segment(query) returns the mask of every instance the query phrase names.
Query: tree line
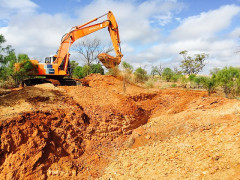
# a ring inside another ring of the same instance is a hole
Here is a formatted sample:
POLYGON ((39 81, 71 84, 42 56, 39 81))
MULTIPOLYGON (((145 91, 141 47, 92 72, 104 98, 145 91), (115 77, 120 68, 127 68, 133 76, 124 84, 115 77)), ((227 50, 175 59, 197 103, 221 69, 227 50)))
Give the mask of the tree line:
POLYGON ((4 87, 9 87, 18 85, 20 81, 30 76, 37 71, 37 66, 31 63, 27 54, 19 54, 17 55, 11 45, 7 45, 3 46, 6 41, 6 40, 3 35, 0 34, 0 85, 4 87), (19 71, 15 71, 15 63, 18 63, 18 67, 19 71))
MULTIPOLYGON (((240 69, 235 67, 225 67, 222 69, 214 68, 208 76, 201 76, 197 74, 202 71, 206 64, 206 60, 209 55, 204 53, 193 55, 195 56, 190 56, 186 50, 179 53, 183 57, 179 67, 169 68, 171 67, 165 67, 161 64, 157 66, 152 66, 150 74, 143 67, 139 67, 134 70, 133 66, 124 61, 121 63, 121 67, 116 67, 108 71, 107 74, 118 76, 122 76, 125 83, 127 82, 142 83, 146 83, 148 87, 153 87, 153 81, 159 78, 168 82, 174 82, 172 83, 180 82, 182 87, 186 88, 189 83, 191 88, 205 88, 210 96, 217 88, 221 88, 226 97, 235 97, 240 95, 240 69)), ((14 82, 15 85, 25 78, 29 77, 37 71, 37 67, 32 64, 27 54, 16 54, 14 49, 9 45, 4 45, 6 41, 3 35, 0 34, 0 84, 9 84, 5 82, 14 82), (18 72, 14 71, 14 63, 19 63, 20 69, 18 72)), ((96 39, 92 41, 88 39, 84 39, 79 44, 75 45, 75 49, 80 55, 84 65, 80 66, 78 62, 72 60, 70 63, 72 71, 70 75, 74 78, 82 78, 90 74, 95 73, 105 74, 104 69, 97 59, 97 55, 101 53, 108 53, 113 50, 111 47, 103 48, 102 42, 96 39)), ((174 83, 172 87, 176 86, 174 83)))

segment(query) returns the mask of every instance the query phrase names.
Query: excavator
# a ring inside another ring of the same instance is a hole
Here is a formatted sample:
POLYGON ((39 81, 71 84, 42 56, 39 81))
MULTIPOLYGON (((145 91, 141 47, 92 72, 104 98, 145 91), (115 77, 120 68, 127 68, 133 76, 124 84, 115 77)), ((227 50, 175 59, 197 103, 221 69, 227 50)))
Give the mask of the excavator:
MULTIPOLYGON (((54 56, 45 58, 45 63, 41 63, 37 60, 29 60, 36 65, 37 69, 36 73, 32 76, 44 76, 47 78, 36 78, 24 80, 22 84, 27 85, 31 85, 38 84, 46 82, 50 82, 56 85, 72 85, 76 83, 74 80, 65 78, 70 76, 70 61, 69 59, 70 55, 69 50, 72 44, 77 40, 92 33, 107 27, 110 35, 114 50, 116 54, 116 58, 108 54, 104 53, 98 54, 98 58, 107 69, 112 68, 120 64, 123 54, 121 53, 119 32, 118 29, 118 25, 114 16, 110 10, 109 12, 99 17, 85 23, 79 26, 72 27, 70 31, 63 36, 61 40, 61 43, 57 52, 54 56), (92 23, 105 16, 107 16, 107 20, 100 23, 92 24, 92 23)), ((16 70, 20 69, 19 68, 19 64, 15 64, 16 70)))

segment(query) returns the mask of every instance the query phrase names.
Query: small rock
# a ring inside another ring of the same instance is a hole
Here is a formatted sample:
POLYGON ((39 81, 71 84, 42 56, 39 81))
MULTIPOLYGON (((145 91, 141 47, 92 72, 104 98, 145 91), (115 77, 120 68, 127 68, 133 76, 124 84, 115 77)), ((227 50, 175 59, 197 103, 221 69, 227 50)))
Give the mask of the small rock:
POLYGON ((151 139, 151 136, 150 135, 146 135, 145 138, 147 139, 151 139))

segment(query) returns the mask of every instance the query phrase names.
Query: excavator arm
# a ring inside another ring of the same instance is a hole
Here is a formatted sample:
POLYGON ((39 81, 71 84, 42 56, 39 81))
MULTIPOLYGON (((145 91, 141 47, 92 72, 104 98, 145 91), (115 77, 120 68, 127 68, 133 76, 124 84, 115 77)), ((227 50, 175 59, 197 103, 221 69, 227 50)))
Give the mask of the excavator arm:
POLYGON ((120 45, 120 41, 118 27, 117 23, 113 14, 110 10, 108 13, 104 15, 94 19, 82 25, 73 27, 70 31, 70 32, 64 35, 61 41, 61 44, 58 50, 57 55, 55 55, 56 59, 53 63, 57 63, 60 66, 63 62, 64 70, 65 72, 67 69, 69 58, 69 50, 72 44, 78 39, 94 32, 107 27, 111 38, 115 53, 116 53, 116 57, 114 57, 104 53, 98 55, 99 60, 101 61, 106 68, 111 68, 121 63, 121 59, 123 56, 121 52, 120 45), (106 15, 107 15, 107 20, 103 21, 103 22, 91 25, 88 24, 90 24, 97 20, 106 15))

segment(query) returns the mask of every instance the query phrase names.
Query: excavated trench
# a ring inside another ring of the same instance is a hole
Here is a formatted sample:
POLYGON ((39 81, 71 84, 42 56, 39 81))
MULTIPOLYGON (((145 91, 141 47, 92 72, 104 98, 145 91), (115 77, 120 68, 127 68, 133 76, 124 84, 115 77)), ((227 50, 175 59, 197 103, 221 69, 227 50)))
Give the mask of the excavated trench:
MULTIPOLYGON (((15 90, 8 94, 0 96, 0 179, 79 179, 100 178, 105 172, 105 168, 119 157, 119 153, 122 149, 138 147, 148 142, 149 138, 158 140, 162 140, 179 135, 188 133, 209 125, 210 121, 206 121, 210 117, 214 120, 215 112, 213 111, 213 117, 210 116, 213 109, 226 103, 223 98, 206 98, 207 93, 199 91, 171 90, 165 90, 151 91, 132 85, 127 84, 126 93, 123 89, 123 82, 111 76, 91 75, 83 80, 87 86, 66 86, 57 88, 48 84, 37 85, 33 87, 24 87, 23 89, 15 90)), ((219 118, 226 118, 221 113, 219 118)))
MULTIPOLYGON (((11 108, 18 113, 1 114, 0 129, 0 179, 49 179, 58 177, 71 178, 86 178, 90 176, 94 177, 98 177, 102 172, 109 159, 114 151, 123 147, 124 140, 133 130, 142 125, 147 123, 151 114, 150 110, 144 109, 136 102, 142 98, 148 98, 143 95, 135 96, 127 96, 116 94, 113 95, 116 99, 111 104, 99 102, 97 103, 92 99, 90 104, 78 101, 64 92, 59 91, 55 88, 45 89, 44 84, 43 87, 29 87, 16 91, 1 98, 0 108, 7 111, 11 108), (98 169, 95 165, 99 165, 98 169)), ((64 87, 73 89, 78 88, 80 99, 83 95, 87 96, 92 93, 85 94, 80 90, 89 91, 89 87, 64 87)))

